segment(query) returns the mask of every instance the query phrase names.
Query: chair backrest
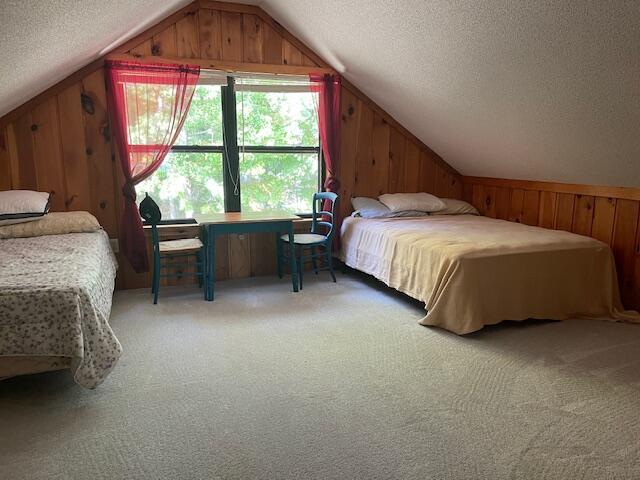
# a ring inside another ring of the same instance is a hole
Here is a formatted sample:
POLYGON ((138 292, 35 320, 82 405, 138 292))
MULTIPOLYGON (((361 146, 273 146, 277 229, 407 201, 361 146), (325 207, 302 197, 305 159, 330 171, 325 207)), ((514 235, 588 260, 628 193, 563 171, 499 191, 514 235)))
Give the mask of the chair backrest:
POLYGON ((155 251, 159 244, 159 238, 157 228, 158 223, 162 220, 162 214, 156 202, 145 191, 145 198, 140 202, 139 209, 139 213, 144 220, 152 226, 152 240, 155 251))
POLYGON ((318 233, 318 227, 322 227, 328 229, 328 232, 325 234, 330 240, 334 234, 335 214, 338 198, 338 194, 331 192, 319 192, 313 194, 313 207, 312 218, 311 233, 318 233))
POLYGON ((156 225, 160 222, 162 218, 162 214, 156 202, 145 191, 145 197, 140 203, 139 208, 139 212, 142 218, 151 225, 156 224, 156 225))

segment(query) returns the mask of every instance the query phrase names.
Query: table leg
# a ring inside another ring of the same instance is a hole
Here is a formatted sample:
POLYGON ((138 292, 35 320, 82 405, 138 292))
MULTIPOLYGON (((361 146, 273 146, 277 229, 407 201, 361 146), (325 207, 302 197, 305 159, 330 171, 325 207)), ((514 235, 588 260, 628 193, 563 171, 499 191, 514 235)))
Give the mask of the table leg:
POLYGON ((277 259, 277 273, 279 278, 281 279, 283 275, 282 272, 282 268, 283 248, 282 243, 283 243, 280 238, 281 234, 280 232, 276 232, 275 237, 276 237, 277 259))
POLYGON ((213 225, 207 225, 207 234, 208 260, 207 264, 208 280, 207 301, 214 301, 215 277, 215 244, 216 238, 213 225))
POLYGON ((203 262, 202 269, 203 274, 202 281, 202 285, 204 296, 205 302, 208 298, 208 283, 209 279, 208 268, 209 263, 208 256, 209 258, 208 249, 208 233, 206 227, 202 225, 201 230, 201 237, 204 243, 204 247, 202 251, 201 260, 203 262))
POLYGON ((296 264, 294 241, 293 226, 292 221, 289 224, 289 233, 288 231, 290 252, 289 254, 292 284, 294 292, 298 292, 298 274, 296 264))

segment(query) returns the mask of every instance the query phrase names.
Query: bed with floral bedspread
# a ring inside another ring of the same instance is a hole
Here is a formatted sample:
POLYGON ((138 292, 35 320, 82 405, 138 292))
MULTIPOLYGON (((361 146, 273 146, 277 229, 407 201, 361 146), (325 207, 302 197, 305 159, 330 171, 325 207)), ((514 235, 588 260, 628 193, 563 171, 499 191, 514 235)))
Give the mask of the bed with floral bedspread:
POLYGON ((117 263, 110 246, 107 234, 102 230, 92 232, 37 236, 26 238, 9 238, 0 240, 0 366, 5 362, 4 369, 0 369, 0 378, 28 372, 21 371, 13 373, 6 367, 18 361, 33 359, 35 363, 57 359, 57 365, 70 367, 75 382, 86 388, 95 388, 107 377, 119 359, 122 349, 109 324, 117 263))

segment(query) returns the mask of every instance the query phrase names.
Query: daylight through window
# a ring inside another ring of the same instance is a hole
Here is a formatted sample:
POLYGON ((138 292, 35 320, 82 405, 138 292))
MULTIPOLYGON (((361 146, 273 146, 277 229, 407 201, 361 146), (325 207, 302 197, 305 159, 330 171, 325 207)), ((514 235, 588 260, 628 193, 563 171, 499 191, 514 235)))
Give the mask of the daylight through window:
POLYGON ((194 94, 188 115, 178 140, 158 170, 136 186, 139 201, 147 191, 158 203, 165 219, 189 218, 196 214, 230 211, 284 210, 293 213, 303 214, 311 212, 311 196, 319 189, 321 176, 316 94, 310 92, 307 79, 294 77, 276 78, 263 76, 231 78, 213 74, 204 74, 194 94))

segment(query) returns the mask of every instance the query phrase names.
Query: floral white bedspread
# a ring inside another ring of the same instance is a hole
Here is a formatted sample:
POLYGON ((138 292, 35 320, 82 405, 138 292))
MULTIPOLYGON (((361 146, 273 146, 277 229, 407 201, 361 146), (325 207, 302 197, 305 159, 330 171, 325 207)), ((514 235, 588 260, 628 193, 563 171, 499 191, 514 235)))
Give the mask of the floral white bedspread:
POLYGON ((76 383, 87 388, 95 388, 105 379, 119 359, 122 349, 108 322, 111 309, 117 263, 111 250, 107 234, 103 230, 89 233, 78 233, 0 240, 0 356, 63 356, 72 358, 72 372, 76 383))

